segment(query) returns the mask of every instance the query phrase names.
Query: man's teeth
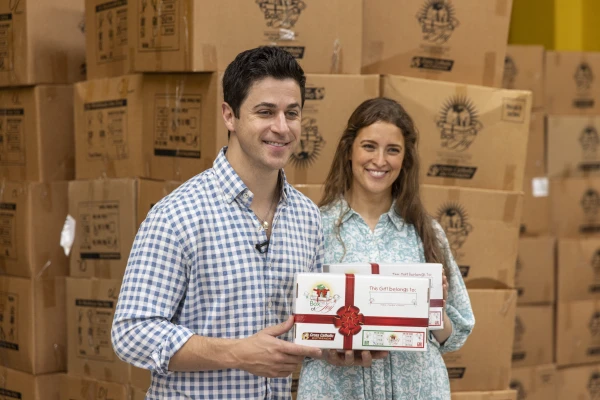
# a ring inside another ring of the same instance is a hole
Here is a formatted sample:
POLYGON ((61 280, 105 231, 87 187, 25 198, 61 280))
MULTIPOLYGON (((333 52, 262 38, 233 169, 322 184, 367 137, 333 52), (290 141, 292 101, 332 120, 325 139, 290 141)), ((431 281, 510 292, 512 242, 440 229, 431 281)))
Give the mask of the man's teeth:
POLYGON ((282 147, 286 145, 283 143, 271 142, 267 141, 266 143, 270 145, 271 145, 278 147, 282 147))

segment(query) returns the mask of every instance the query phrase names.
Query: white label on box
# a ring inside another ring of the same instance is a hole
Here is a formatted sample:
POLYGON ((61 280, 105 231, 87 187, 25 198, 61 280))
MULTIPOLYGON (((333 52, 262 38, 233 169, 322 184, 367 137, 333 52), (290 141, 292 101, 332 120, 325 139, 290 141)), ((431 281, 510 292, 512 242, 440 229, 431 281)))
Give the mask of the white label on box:
POLYGON ((547 177, 538 177, 532 179, 532 193, 533 197, 547 197, 549 194, 549 181, 547 177))
POLYGON ((191 158, 201 158, 201 134, 200 130, 202 101, 202 96, 198 95, 173 95, 157 94, 155 97, 155 113, 154 154, 156 156, 191 158))
POLYGON ((114 353, 111 342, 111 329, 114 313, 114 301, 87 299, 75 299, 77 326, 77 335, 78 357, 107 361, 114 361, 114 353))
POLYGON ((63 248, 66 256, 68 257, 70 253, 75 237, 75 230, 76 224, 75 220, 71 215, 67 215, 61 234, 60 244, 63 248))
POLYGON ((4 108, 0 110, 0 165, 25 165, 25 141, 24 118, 24 108, 4 108))
POLYGON ((120 99, 118 100, 103 101, 88 103, 84 104, 86 123, 87 159, 91 161, 120 160, 129 158, 127 135, 127 99, 120 99))
POLYGON ((150 1, 141 1, 138 18, 139 23, 138 40, 139 46, 138 50, 143 51, 175 51, 179 50, 179 45, 178 16, 179 0, 154 0, 150 1))
POLYGON ((6 14, 0 14, 0 71, 14 71, 13 50, 13 13, 8 13, 6 14))
POLYGON ((19 350, 18 337, 18 309, 19 303, 17 294, 5 292, 0 292, 0 348, 4 348, 17 351, 19 350))
POLYGON ((128 50, 127 46, 128 42, 127 13, 128 13, 127 0, 113 0, 97 5, 95 8, 96 13, 95 18, 96 28, 95 32, 96 38, 96 44, 97 64, 101 64, 118 61, 126 59, 128 50))
POLYGON ((362 345, 365 346, 383 347, 404 348, 423 348, 425 343, 425 333, 419 332, 411 332, 391 330, 392 331, 368 330, 363 330, 362 333, 363 338, 362 345))

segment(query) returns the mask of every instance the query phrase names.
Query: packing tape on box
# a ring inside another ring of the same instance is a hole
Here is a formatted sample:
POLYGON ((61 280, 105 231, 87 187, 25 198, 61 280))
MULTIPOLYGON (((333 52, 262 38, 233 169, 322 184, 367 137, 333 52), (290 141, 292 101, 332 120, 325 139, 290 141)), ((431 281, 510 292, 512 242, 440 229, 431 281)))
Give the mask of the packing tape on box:
POLYGON ((342 55, 342 47, 339 38, 336 38, 334 41, 331 59, 330 74, 339 74, 341 69, 342 55))
POLYGON ((518 202, 520 198, 520 193, 507 193, 504 207, 502 220, 506 223, 511 223, 515 221, 515 217, 518 206, 518 202))
POLYGON ((509 0, 496 0, 496 2, 495 15, 499 17, 505 17, 510 16, 511 8, 511 6, 509 0))
POLYGON ((50 308, 56 308, 56 286, 58 283, 56 280, 61 278, 45 278, 37 281, 41 286, 43 302, 43 306, 45 309, 50 308))
POLYGON ((516 182, 517 168, 517 164, 510 164, 505 167, 503 181, 503 189, 508 191, 521 190, 521 187, 517 187, 516 182))
POLYGON ((484 65, 482 79, 482 85, 485 86, 494 87, 495 81, 496 70, 497 58, 497 52, 486 52, 484 56, 484 65))
POLYGON ((503 303, 501 309, 499 310, 499 314, 504 317, 507 315, 511 308, 517 307, 516 306, 516 300, 518 296, 517 291, 513 289, 509 290, 506 290, 503 303))

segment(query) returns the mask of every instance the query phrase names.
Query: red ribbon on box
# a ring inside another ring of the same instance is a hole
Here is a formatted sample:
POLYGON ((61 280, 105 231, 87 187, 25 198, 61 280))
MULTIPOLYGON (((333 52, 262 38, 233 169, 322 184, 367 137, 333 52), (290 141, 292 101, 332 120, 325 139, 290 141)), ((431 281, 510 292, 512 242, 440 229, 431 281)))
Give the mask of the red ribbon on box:
MULTIPOLYGON (((430 299, 430 307, 443 307, 443 299, 430 299)), ((371 264, 371 268, 372 274, 379 274, 379 265, 376 263, 369 263, 371 264)))
POLYGON ((361 325, 398 326, 423 327, 428 327, 429 322, 428 318, 383 317, 377 316, 365 316, 361 313, 359 308, 354 305, 355 277, 353 274, 346 274, 346 282, 345 305, 339 308, 334 316, 330 315, 296 314, 294 317, 295 322, 300 323, 333 324, 344 337, 344 342, 343 346, 344 350, 351 350, 352 346, 353 336, 357 334, 362 330, 361 325))

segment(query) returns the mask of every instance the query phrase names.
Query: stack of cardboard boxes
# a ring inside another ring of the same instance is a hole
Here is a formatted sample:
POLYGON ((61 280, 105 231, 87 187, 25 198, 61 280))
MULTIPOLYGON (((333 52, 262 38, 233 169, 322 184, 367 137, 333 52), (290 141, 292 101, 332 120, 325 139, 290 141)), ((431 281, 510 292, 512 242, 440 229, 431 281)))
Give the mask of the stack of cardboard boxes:
POLYGON ((597 382, 600 375, 600 332, 598 323, 600 314, 599 296, 598 253, 600 246, 600 221, 598 212, 600 204, 600 156, 597 152, 600 126, 600 86, 597 76, 600 71, 600 53, 558 52, 546 52, 546 104, 548 112, 547 129, 547 167, 550 180, 551 218, 551 230, 557 236, 556 347, 556 362, 558 369, 558 398, 596 398, 599 392, 597 382))
POLYGON ((555 238, 550 235, 548 186, 547 182, 545 138, 545 122, 546 114, 544 90, 544 68, 545 52, 543 46, 508 46, 503 86, 507 88, 530 90, 533 96, 533 104, 523 185, 524 199, 518 254, 516 262, 515 283, 518 293, 512 358, 511 387, 517 391, 519 400, 555 399, 556 393, 556 368, 554 362, 555 238))
POLYGON ((68 260, 59 243, 62 228, 67 212, 67 181, 73 178, 73 106, 72 83, 83 78, 85 61, 84 35, 81 29, 83 5, 73 0, 25 0, 0 3, 0 360, 0 397, 33 400, 58 399, 59 373, 66 371, 65 278, 68 268, 68 260))

